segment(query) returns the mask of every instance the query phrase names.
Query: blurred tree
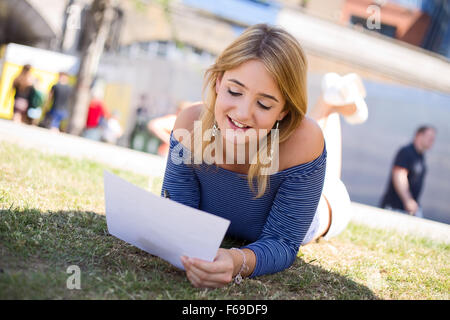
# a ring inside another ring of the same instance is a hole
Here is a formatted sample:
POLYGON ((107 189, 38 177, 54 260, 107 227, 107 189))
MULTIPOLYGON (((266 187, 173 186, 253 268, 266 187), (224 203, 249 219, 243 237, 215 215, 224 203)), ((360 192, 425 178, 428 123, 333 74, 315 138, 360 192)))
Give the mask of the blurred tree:
MULTIPOLYGON (((77 76, 77 80, 71 102, 71 112, 69 122, 68 130, 70 134, 80 135, 83 130, 85 125, 90 97, 90 91, 92 83, 96 74, 99 61, 104 49, 111 25, 116 13, 115 7, 119 4, 119 0, 93 0, 87 15, 87 24, 84 39, 85 39, 81 50, 80 65, 77 76)), ((170 6, 171 0, 153 0, 163 7, 166 19, 169 23, 171 30, 172 39, 178 44, 176 35, 171 18, 170 6)), ((145 10, 151 0, 132 0, 137 10, 145 10)))
POLYGON ((304 8, 306 8, 308 5, 309 0, 301 0, 300 6, 304 8))
POLYGON ((175 27, 172 19, 171 4, 172 0, 157 0, 156 2, 160 4, 162 7, 164 11, 165 18, 169 24, 171 37, 172 39, 178 47, 183 47, 183 45, 178 39, 175 27))
POLYGON ((172 11, 171 6, 172 0, 131 0, 134 2, 135 6, 136 9, 143 12, 148 9, 147 8, 148 4, 151 2, 157 3, 163 10, 164 12, 164 16, 169 25, 172 40, 176 43, 178 44, 178 40, 172 18, 172 11))
POLYGON ((118 0, 93 0, 87 15, 87 23, 85 37, 85 41, 81 50, 80 65, 77 76, 77 80, 71 102, 71 114, 69 120, 69 125, 68 130, 70 134, 80 135, 85 125, 90 97, 90 88, 98 67, 99 59, 102 54, 109 31, 110 27, 115 15, 114 7, 118 5, 118 0))

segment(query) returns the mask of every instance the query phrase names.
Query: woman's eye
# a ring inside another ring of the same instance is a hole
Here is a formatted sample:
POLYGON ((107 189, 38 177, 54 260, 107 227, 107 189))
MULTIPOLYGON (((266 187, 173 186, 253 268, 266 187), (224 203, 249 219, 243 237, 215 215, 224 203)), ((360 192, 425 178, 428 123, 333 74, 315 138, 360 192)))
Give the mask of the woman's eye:
POLYGON ((271 107, 265 105, 258 101, 257 104, 258 102, 259 106, 266 110, 269 110, 271 107))
POLYGON ((235 92, 229 89, 228 88, 228 92, 233 96, 240 96, 241 94, 242 93, 235 92))

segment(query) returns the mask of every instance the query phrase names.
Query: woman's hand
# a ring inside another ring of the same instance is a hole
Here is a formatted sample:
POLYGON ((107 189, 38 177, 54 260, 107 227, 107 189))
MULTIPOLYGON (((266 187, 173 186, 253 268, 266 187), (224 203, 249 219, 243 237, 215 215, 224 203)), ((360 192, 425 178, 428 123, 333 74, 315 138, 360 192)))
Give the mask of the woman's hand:
POLYGON ((233 256, 230 252, 230 250, 219 248, 216 256, 213 262, 209 262, 204 260, 182 256, 181 260, 186 271, 187 277, 194 287, 199 288, 219 288, 224 286, 231 282, 233 278, 233 273, 235 268, 234 263, 233 256))

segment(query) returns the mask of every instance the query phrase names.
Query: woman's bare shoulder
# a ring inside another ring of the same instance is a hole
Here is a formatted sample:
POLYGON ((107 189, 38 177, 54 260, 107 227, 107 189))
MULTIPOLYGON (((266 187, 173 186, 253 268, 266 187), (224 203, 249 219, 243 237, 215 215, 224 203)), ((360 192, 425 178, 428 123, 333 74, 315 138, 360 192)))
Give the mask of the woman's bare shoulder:
POLYGON ((305 117, 300 124, 294 131, 289 138, 280 145, 280 166, 282 170, 298 165, 313 161, 322 154, 324 146, 324 137, 321 129, 317 122, 309 117, 305 117))
POLYGON ((203 102, 196 102, 180 111, 176 119, 173 130, 174 130, 174 135, 177 140, 180 141, 175 131, 176 130, 185 129, 181 131, 186 130, 190 132, 194 129, 194 122, 199 119, 204 106, 203 102))

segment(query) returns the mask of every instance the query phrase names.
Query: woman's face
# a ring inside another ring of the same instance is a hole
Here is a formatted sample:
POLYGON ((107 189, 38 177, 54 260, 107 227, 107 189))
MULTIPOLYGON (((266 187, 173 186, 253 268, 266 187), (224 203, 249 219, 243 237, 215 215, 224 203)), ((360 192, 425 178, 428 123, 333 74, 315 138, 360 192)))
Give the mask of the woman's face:
POLYGON ((233 69, 226 71, 221 78, 216 81, 216 90, 217 96, 215 104, 215 117, 219 128, 222 134, 227 141, 233 143, 247 143, 253 140, 252 136, 253 132, 259 137, 260 131, 264 128, 268 134, 273 127, 277 120, 280 120, 286 115, 287 111, 283 111, 285 100, 277 84, 273 78, 268 72, 262 62, 258 60, 250 60, 233 69))

